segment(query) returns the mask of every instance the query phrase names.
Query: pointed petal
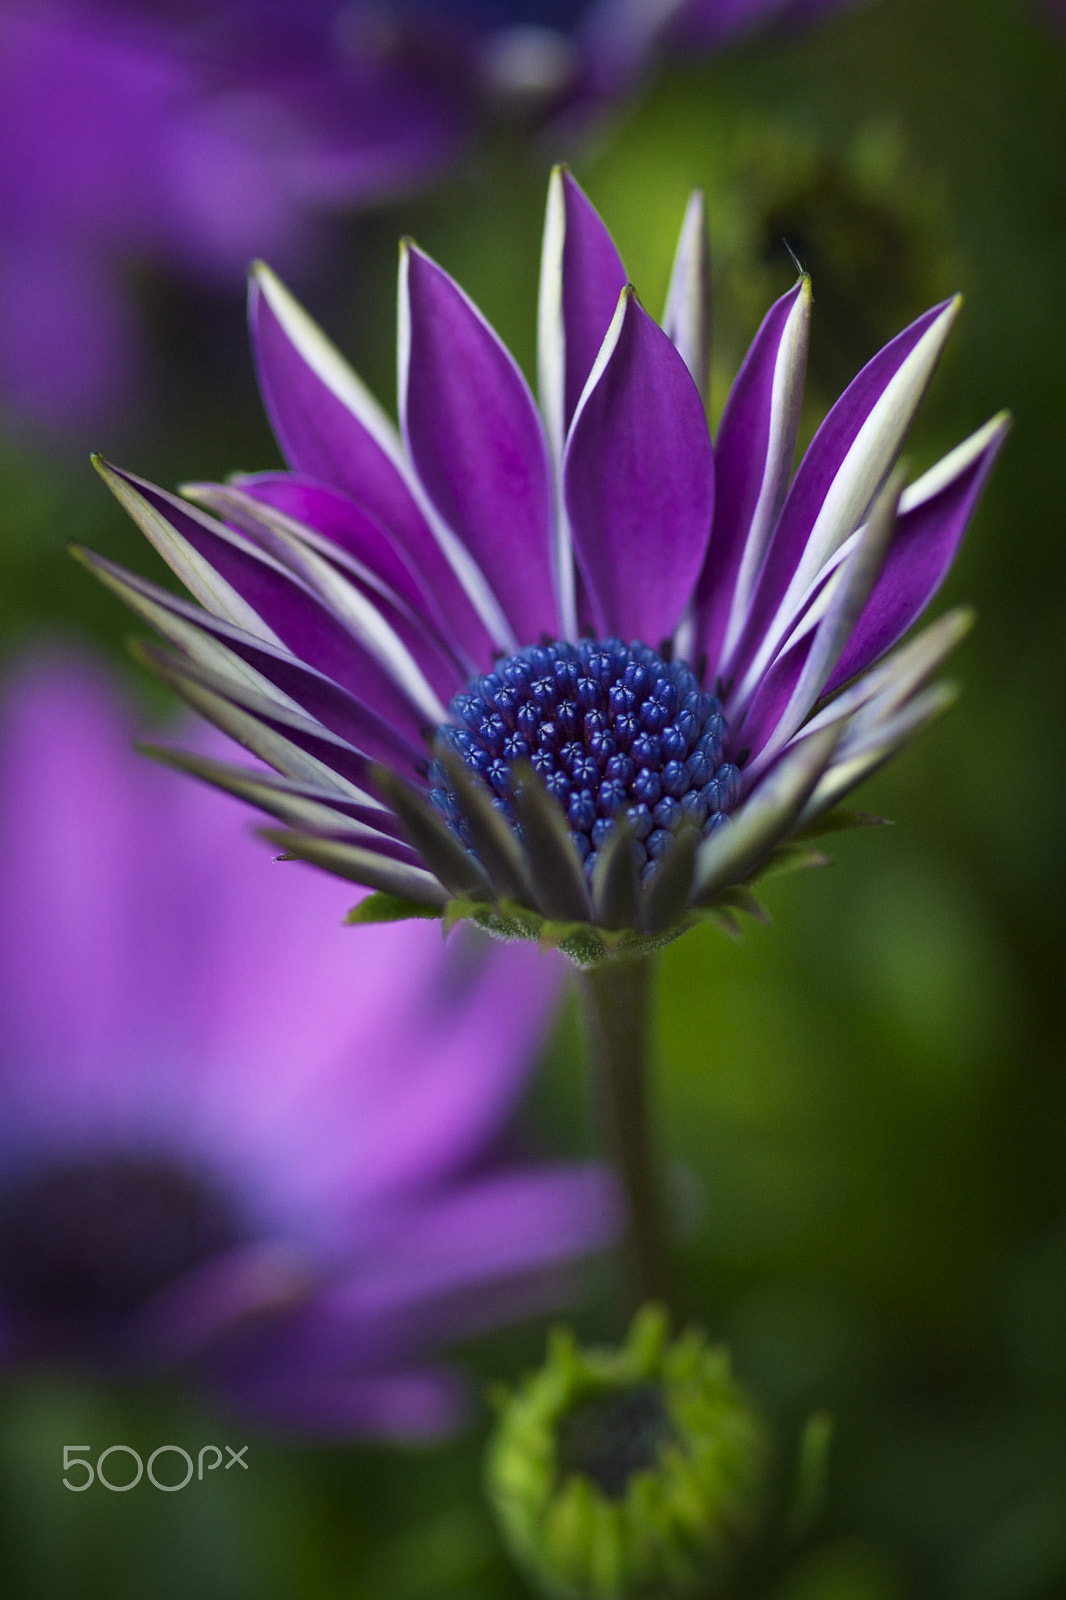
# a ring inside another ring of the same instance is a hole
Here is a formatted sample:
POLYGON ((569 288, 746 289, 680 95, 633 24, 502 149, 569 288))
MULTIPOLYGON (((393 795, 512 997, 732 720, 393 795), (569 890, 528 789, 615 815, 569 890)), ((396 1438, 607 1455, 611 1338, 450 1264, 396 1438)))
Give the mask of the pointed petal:
POLYGON ((414 775, 424 758, 425 746, 402 737, 381 717, 327 677, 304 665, 287 651, 276 648, 214 618, 143 579, 88 551, 75 550, 75 556, 128 606, 188 658, 186 665, 210 674, 220 692, 238 698, 249 692, 277 712, 302 712, 343 741, 345 750, 378 760, 414 775))
POLYGON ((968 521, 1011 422, 1005 414, 994 418, 904 493, 897 529, 880 576, 825 691, 828 695, 879 658, 906 633, 934 596, 952 565, 968 521))
POLYGON ((910 701, 892 718, 873 733, 849 747, 841 741, 840 759, 830 765, 812 793, 799 817, 799 824, 805 826, 837 805, 841 799, 895 755, 949 709, 958 699, 958 689, 948 681, 933 685, 910 701))
POLYGON ((775 844, 786 837, 828 765, 840 737, 840 728, 834 727, 804 739, 780 761, 725 825, 717 830, 698 848, 692 899, 697 904, 711 900, 717 892, 746 877, 775 844))
POLYGON ((710 253, 703 191, 695 190, 688 201, 674 260, 662 323, 663 328, 681 355, 696 385, 702 399, 706 404, 710 354, 709 300, 710 288, 710 253))
POLYGON ((249 317, 255 361, 264 404, 283 453, 294 470, 346 494, 387 529, 436 598, 454 636, 476 663, 487 662, 494 642, 456 574, 449 565, 411 490, 400 440, 394 426, 340 354, 269 269, 259 263, 249 284, 249 317))
POLYGON ((812 732, 844 717, 859 717, 867 706, 876 717, 875 701, 879 706, 899 706, 925 684, 973 626, 976 614, 965 608, 958 608, 946 614, 866 672, 833 699, 807 723, 804 732, 812 732))
POLYGON ((557 637, 560 626, 552 579, 553 489, 546 442, 534 401, 513 358, 466 295, 446 273, 415 247, 406 247, 401 258, 399 361, 400 416, 410 459, 439 518, 461 542, 498 603, 516 643, 536 640, 544 630, 557 637))
POLYGON ((447 700, 464 684, 457 668, 436 645, 425 622, 412 616, 393 594, 368 581, 358 567, 327 549, 322 555, 312 533, 271 507, 262 506, 234 486, 200 485, 192 491, 199 502, 207 504, 297 578, 384 667, 428 722, 435 724, 445 719, 447 711, 427 673, 441 686, 447 700))
POLYGON ((493 899, 491 887, 482 868, 432 804, 385 768, 376 772, 377 787, 392 807, 400 821, 406 836, 427 867, 455 896, 479 899, 493 899))
POLYGON ((811 300, 810 280, 804 276, 767 314, 732 387, 715 440, 716 495, 713 528, 696 595, 696 654, 706 653, 713 680, 726 665, 744 619, 791 473, 800 416, 807 354, 811 300))
POLYGON ((289 855, 309 862, 335 875, 384 893, 393 894, 425 905, 444 906, 448 898, 444 888, 434 876, 420 868, 392 860, 363 848, 321 839, 303 832, 280 829, 262 829, 261 835, 289 855))
POLYGON ((425 722, 436 720, 424 705, 420 708, 394 673, 351 630, 334 609, 276 561, 234 531, 150 483, 100 463, 98 467, 106 482, 174 571, 207 610, 275 646, 282 645, 296 657, 336 681, 418 745, 425 722))
POLYGON ((835 576, 824 615, 809 634, 782 654, 755 696, 743 722, 743 737, 754 753, 748 779, 754 780, 800 727, 821 694, 871 592, 896 525, 902 475, 898 468, 878 496, 853 551, 835 576))
POLYGON ((672 634, 688 603, 704 559, 714 502, 713 460, 703 408, 688 369, 665 334, 626 289, 571 426, 564 466, 564 490, 575 550, 588 589, 596 631, 655 644, 672 634))
POLYGON ((755 658, 747 672, 744 693, 764 669, 790 625, 796 604, 823 565, 860 524, 874 496, 894 462, 932 376, 961 303, 958 297, 933 308, 898 336, 866 365, 827 416, 801 463, 778 522, 746 623, 738 660, 741 670, 755 658))
POLYGON ((180 749, 138 743, 137 750, 160 763, 187 774, 261 808, 289 827, 364 845, 383 854, 418 865, 415 854, 400 837, 395 818, 382 807, 341 801, 327 789, 317 790, 276 775, 202 757, 180 749))
POLYGON ((567 169, 558 166, 551 175, 542 254, 538 318, 538 361, 540 401, 554 461, 561 462, 566 434, 628 279, 625 270, 605 225, 567 169))
POLYGON ((530 864, 531 877, 540 910, 546 917, 561 920, 589 920, 591 910, 583 868, 569 837, 569 830, 562 812, 531 767, 517 773, 516 804, 523 831, 523 841, 530 864))
POLYGON ((282 774, 317 787, 331 787, 338 783, 347 783, 354 799, 365 799, 370 792, 372 766, 367 757, 314 721, 256 693, 245 686, 150 641, 139 641, 130 646, 136 659, 222 731, 282 774))

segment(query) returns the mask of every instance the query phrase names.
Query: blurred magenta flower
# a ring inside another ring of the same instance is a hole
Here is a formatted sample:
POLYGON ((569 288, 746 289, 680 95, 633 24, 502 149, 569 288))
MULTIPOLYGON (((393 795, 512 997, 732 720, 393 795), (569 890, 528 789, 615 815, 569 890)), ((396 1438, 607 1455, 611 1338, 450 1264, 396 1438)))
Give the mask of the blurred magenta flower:
POLYGON ((0 752, 4 887, 0 928, 0 1362, 86 1360, 120 1371, 188 1365, 226 1402, 270 1423, 328 1433, 432 1434, 456 1421, 463 1390, 432 1353, 439 1344, 566 1298, 575 1288, 573 1257, 608 1241, 613 1231, 611 1194, 597 1169, 489 1159, 558 998, 560 969, 534 952, 459 939, 445 946, 435 925, 402 925, 367 937, 338 926, 349 892, 300 866, 274 867, 242 832, 236 807, 204 787, 176 785, 129 753, 130 725, 113 694, 83 661, 28 670, 7 691, 0 752))
POLYGON ((741 887, 796 833, 808 836, 821 817, 947 705, 950 691, 927 683, 968 624, 955 612, 899 645, 944 579, 1008 423, 998 416, 903 491, 892 469, 957 314, 956 300, 935 306, 873 358, 834 405, 793 476, 812 290, 804 277, 770 309, 734 384, 712 449, 701 390, 707 368, 706 254, 699 197, 687 211, 661 327, 641 306, 603 224, 570 176, 557 171, 550 186, 540 296, 540 412, 511 356, 460 288, 413 244, 400 257, 399 434, 329 342, 265 267, 252 279, 251 320, 262 393, 289 468, 186 491, 226 521, 105 465, 106 480, 204 610, 91 557, 97 572, 170 643, 148 654, 170 684, 283 775, 276 779, 188 759, 185 764, 281 817, 284 848, 386 894, 512 932, 552 938, 592 961, 624 939, 662 939, 721 907, 750 904, 741 887))
POLYGON ((539 121, 587 112, 630 88, 655 47, 674 27, 684 30, 686 47, 709 48, 758 21, 825 7, 765 0, 514 0, 159 0, 0 0, 0 401, 14 417, 69 426, 126 398, 137 375, 138 329, 129 269, 149 262, 208 283, 228 284, 258 254, 290 270, 314 252, 317 213, 378 200, 435 178, 452 164, 485 119, 505 109, 539 121))

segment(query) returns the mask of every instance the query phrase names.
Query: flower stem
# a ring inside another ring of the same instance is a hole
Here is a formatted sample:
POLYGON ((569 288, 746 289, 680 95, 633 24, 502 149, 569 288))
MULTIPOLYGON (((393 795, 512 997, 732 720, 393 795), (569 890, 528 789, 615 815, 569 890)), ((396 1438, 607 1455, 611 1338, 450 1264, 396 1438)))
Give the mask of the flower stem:
POLYGON ((621 1182, 627 1210, 623 1242, 634 1306, 650 1300, 669 1302, 669 1280, 665 1215, 649 1117, 647 1078, 649 1010, 653 957, 643 957, 607 960, 583 972, 581 979, 587 1017, 595 1087, 603 1109, 611 1156, 621 1182))

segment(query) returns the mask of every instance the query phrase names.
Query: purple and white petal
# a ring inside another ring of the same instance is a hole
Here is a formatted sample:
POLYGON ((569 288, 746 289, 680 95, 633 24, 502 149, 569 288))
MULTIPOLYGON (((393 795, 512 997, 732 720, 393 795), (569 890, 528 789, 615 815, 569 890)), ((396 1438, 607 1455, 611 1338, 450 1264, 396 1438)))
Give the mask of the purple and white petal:
POLYGON ((692 899, 697 903, 709 902, 722 888, 746 876, 772 848, 777 841, 786 836, 826 770, 840 738, 840 728, 832 727, 803 739, 784 756, 747 798, 741 810, 702 844, 697 853, 692 899))
POLYGON ((810 280, 804 277, 769 310, 730 391, 715 443, 716 493, 714 522, 704 567, 698 582, 695 599, 695 638, 698 653, 705 653, 715 676, 726 673, 748 611, 751 597, 786 492, 794 455, 803 393, 811 303, 810 280))
POLYGON ((688 202, 674 259, 663 318, 662 326, 683 358, 703 399, 706 404, 710 357, 710 330, 709 307, 710 283, 710 256, 705 203, 702 191, 695 189, 688 202))
POLYGON ((744 777, 751 784, 792 737, 819 699, 876 581, 896 525, 900 486, 899 473, 893 475, 872 506, 870 518, 856 539, 854 548, 826 587, 824 612, 807 637, 782 652, 787 676, 792 679, 784 707, 765 705, 764 694, 775 674, 772 670, 751 703, 744 724, 744 739, 751 747, 753 759, 744 777))
POLYGON ((825 692, 830 693, 881 657, 907 632, 938 590, 954 560, 967 525, 1011 422, 1003 413, 986 424, 904 492, 900 504, 900 517, 883 569, 825 692))
POLYGON ((449 551, 454 561, 461 551, 480 577, 486 616, 498 611, 506 644, 559 633, 560 622, 553 582, 554 495, 547 446, 536 406, 515 361, 478 310, 451 278, 416 247, 406 246, 401 257, 399 316, 399 402, 402 428, 411 463, 434 511, 438 537, 448 530, 455 542, 449 551))
POLYGON ((557 166, 550 179, 542 254, 538 312, 538 365, 540 402, 554 462, 561 464, 566 435, 628 280, 625 268, 601 218, 567 170, 557 166))
POLYGON ((296 471, 346 493, 387 529, 438 602, 455 641, 474 662, 487 662, 495 640, 442 551, 411 490, 401 441, 392 423, 324 334, 268 269, 259 264, 250 282, 249 314, 256 365, 264 403, 284 455, 296 471))
POLYGON ((781 513, 745 623, 735 665, 743 674, 741 697, 745 697, 773 657, 794 618, 796 608, 817 573, 859 525, 895 459, 932 376, 961 303, 957 297, 933 308, 897 337, 867 364, 829 413, 803 459, 781 513))

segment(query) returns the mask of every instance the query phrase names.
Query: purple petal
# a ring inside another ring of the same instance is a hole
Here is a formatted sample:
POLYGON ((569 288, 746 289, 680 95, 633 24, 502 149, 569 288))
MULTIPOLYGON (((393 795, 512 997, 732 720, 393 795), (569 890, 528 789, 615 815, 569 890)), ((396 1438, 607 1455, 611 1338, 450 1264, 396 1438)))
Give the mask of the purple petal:
POLYGON ((466 677, 426 616, 416 613, 374 573, 312 529, 248 495, 235 485, 186 485, 185 495, 225 520, 228 525, 282 565, 364 643, 401 686, 432 725, 445 720, 447 702, 465 685, 466 677))
POLYGON ((592 621, 598 632, 656 643, 671 635, 685 609, 704 559, 714 503, 713 458, 702 404, 692 377, 670 340, 629 291, 625 290, 570 432, 564 466, 565 499, 577 557, 592 603, 592 621))
POLYGON ((553 451, 561 459, 565 437, 627 281, 624 266, 602 220, 567 169, 555 168, 550 182, 542 259, 539 310, 539 378, 541 402, 553 451))
POLYGON ((956 298, 931 309, 869 361, 827 416, 800 465, 772 539, 732 666, 758 675, 791 624, 792 609, 825 562, 856 528, 895 460, 912 419, 931 378, 960 304, 956 298))
POLYGON ((245 494, 315 530, 344 552, 379 576, 395 593, 425 615, 432 615, 430 597, 409 563, 385 528, 364 508, 339 491, 295 473, 265 472, 238 476, 230 481, 245 494))
POLYGON ((970 516, 1007 431, 1010 420, 1002 416, 993 419, 926 475, 927 489, 921 479, 901 499, 902 512, 883 569, 836 668, 824 691, 829 694, 877 660, 904 635, 934 596, 952 564, 970 516))
POLYGON ((801 407, 811 304, 810 279, 802 278, 792 290, 776 302, 766 316, 731 389, 715 441, 716 500, 712 532, 696 595, 696 654, 706 652, 712 678, 723 668, 746 610, 787 485, 792 466, 801 407))
POLYGON ((470 300, 444 271, 411 245, 402 256, 400 300, 400 408, 405 440, 414 469, 438 514, 476 564, 519 644, 535 641, 544 630, 558 637, 559 621, 552 579, 553 491, 546 442, 536 407, 514 360, 470 300))
POLYGON ((384 1233, 373 1260, 363 1260, 358 1277, 338 1293, 353 1321, 368 1321, 399 1312, 428 1321, 434 1316, 434 1302, 497 1279, 508 1280, 608 1244, 616 1232, 619 1213, 618 1197, 612 1179, 601 1169, 577 1166, 541 1167, 498 1174, 466 1183, 462 1188, 413 1210, 406 1222, 384 1233))
POLYGON ((296 471, 349 495, 388 531, 438 603, 453 639, 473 663, 488 667, 494 642, 420 511, 407 482, 400 443, 395 428, 341 356, 268 269, 259 266, 250 283, 249 313, 253 347, 264 403, 285 457, 296 471))
POLYGON ((305 585, 234 532, 175 497, 134 475, 101 466, 105 480, 178 576, 210 612, 273 643, 280 642, 297 658, 336 682, 399 731, 418 749, 427 717, 393 675, 305 585))

